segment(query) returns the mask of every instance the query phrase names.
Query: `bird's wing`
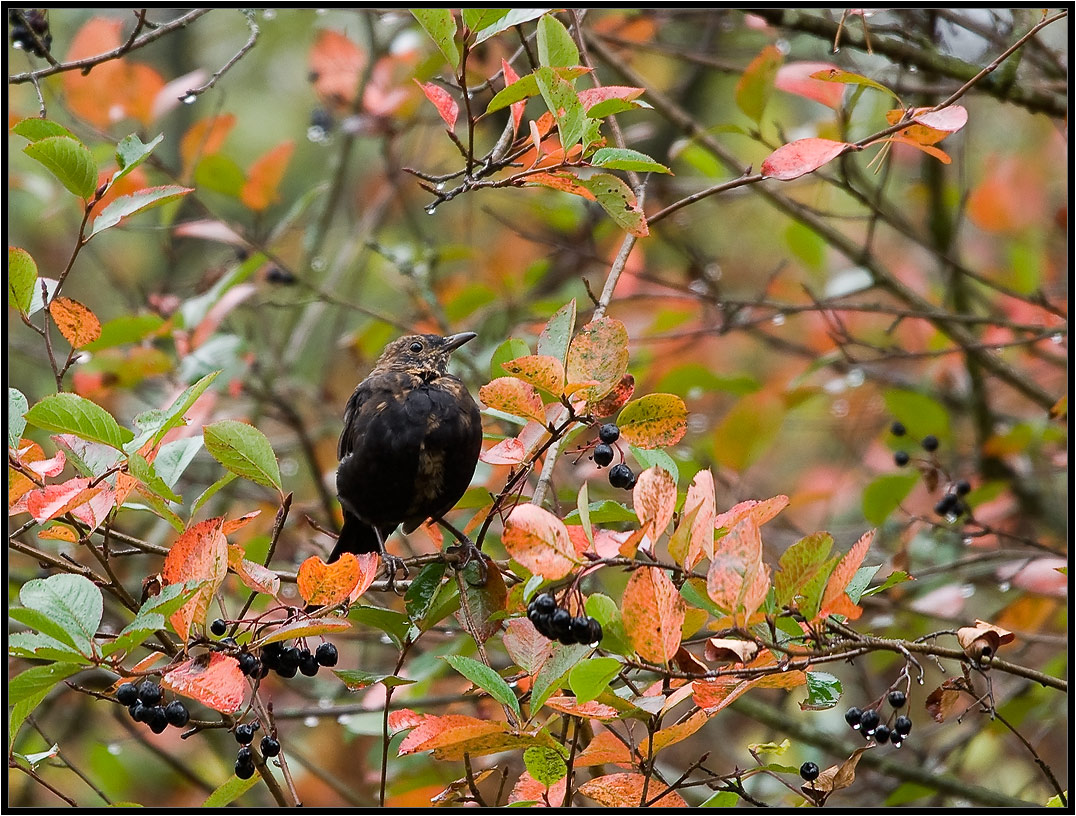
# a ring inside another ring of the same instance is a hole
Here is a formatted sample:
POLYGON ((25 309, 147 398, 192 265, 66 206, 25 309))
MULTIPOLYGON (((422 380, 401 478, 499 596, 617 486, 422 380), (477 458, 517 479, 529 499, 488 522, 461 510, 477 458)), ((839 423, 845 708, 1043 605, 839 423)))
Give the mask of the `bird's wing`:
POLYGON ((343 428, 338 445, 338 460, 342 460, 355 449, 355 419, 359 414, 364 403, 370 399, 373 391, 367 379, 358 385, 346 404, 343 421, 343 428))

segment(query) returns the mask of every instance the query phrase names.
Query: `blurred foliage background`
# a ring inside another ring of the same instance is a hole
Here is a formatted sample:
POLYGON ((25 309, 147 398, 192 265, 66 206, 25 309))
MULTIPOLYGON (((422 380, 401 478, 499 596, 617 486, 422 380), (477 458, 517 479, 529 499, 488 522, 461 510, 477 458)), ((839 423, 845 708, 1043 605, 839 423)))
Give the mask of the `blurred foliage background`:
MULTIPOLYGON (((742 500, 787 494, 791 506, 767 528, 767 559, 813 530, 829 530, 843 552, 869 527, 880 527, 868 560, 919 579, 867 600, 859 630, 911 639, 985 619, 1018 633, 1006 658, 1057 676, 1068 674, 1066 547, 1069 517, 1067 409, 1032 399, 982 366, 982 354, 998 359, 1053 402, 1067 391, 1069 291, 1067 93, 1070 21, 1050 27, 962 98, 969 124, 940 144, 951 164, 900 144, 875 165, 876 147, 848 155, 796 183, 762 182, 701 199, 663 219, 633 250, 608 312, 627 324, 637 393, 672 392, 686 399, 689 434, 670 452, 682 490, 701 467, 715 469, 719 512, 742 500), (947 523, 931 511, 941 493, 922 480, 880 518, 863 501, 872 483, 898 472, 892 453, 917 446, 887 433, 894 418, 912 425, 927 415, 944 472, 972 483, 976 524, 947 523), (971 351, 871 277, 881 268, 975 338, 971 351), (812 226, 820 223, 844 238, 855 256, 812 226)), ((433 175, 459 170, 461 157, 416 83, 446 75, 443 56, 406 11, 216 9, 123 59, 141 67, 113 77, 56 75, 8 85, 8 126, 41 110, 79 135, 104 168, 120 137, 165 135, 139 182, 192 185, 194 194, 97 237, 80 255, 63 292, 91 308, 121 342, 92 345, 71 369, 65 385, 125 420, 165 404, 200 375, 223 368, 189 429, 223 417, 247 420, 269 435, 295 502, 272 563, 283 571, 332 547, 303 517, 333 528, 335 451, 344 403, 386 342, 404 331, 479 333, 453 364, 474 392, 492 377, 491 355, 510 336, 533 344, 546 319, 574 297, 582 318, 621 244, 623 232, 592 202, 547 188, 480 189, 436 205, 405 167, 433 175), (208 91, 179 101, 237 55, 256 25, 258 40, 208 91), (209 117, 230 117, 222 140, 203 129, 209 117), (238 271, 250 275, 224 292, 213 285, 238 271)), ((760 50, 775 44, 785 63, 826 62, 884 83, 910 105, 936 105, 968 80, 953 65, 984 67, 1039 19, 1037 9, 895 10, 846 19, 834 54, 839 11, 631 10, 602 8, 579 15, 601 84, 642 85, 651 108, 619 115, 624 142, 674 171, 645 179, 647 214, 755 167, 781 143, 812 135, 854 141, 883 128, 892 97, 867 88, 838 110, 777 87, 755 122, 736 103, 737 83, 760 50)), ((126 800, 174 807, 198 804, 229 775, 235 746, 227 733, 149 736, 90 696, 66 692, 50 696, 17 742, 22 754, 60 745, 66 763, 93 782, 57 768, 40 772, 83 805, 126 800)), ((928 661, 926 686, 913 688, 916 734, 901 752, 860 767, 860 779, 835 804, 982 804, 981 788, 1040 804, 1054 794, 1029 753, 1009 731, 978 712, 936 725, 922 709, 922 696, 945 677, 928 661), (901 768, 926 768, 957 782, 948 790, 902 774, 901 768)), ((329 677, 271 686, 297 788, 308 805, 368 804, 377 799, 383 686, 350 693, 329 677)), ((791 736, 787 765, 827 755, 850 736, 840 712, 878 697, 901 666, 894 654, 876 653, 830 670, 845 683, 841 707, 801 713, 796 694, 760 692, 752 709, 727 712, 661 758, 675 777, 705 749, 715 770, 751 764, 745 745, 791 736)), ((70 196, 8 137, 7 241, 30 252, 42 274, 54 277, 67 265, 81 215, 70 196)), ((1069 713, 1065 696, 1018 677, 994 676, 997 705, 1067 785, 1069 713)), ((437 656, 474 647, 450 619, 407 664, 415 684, 396 690, 392 703, 441 712, 483 710, 437 656)), ((133 27, 133 11, 52 10, 52 50, 59 60, 99 53, 133 27)), ((56 389, 42 342, 8 309, 7 379, 33 402, 56 389)), ((427 805, 462 769, 422 755, 389 760, 390 805, 427 805)), ((264 557, 277 504, 269 492, 237 479, 213 497, 203 515, 263 513, 244 531, 248 559, 264 557)), ((483 84, 510 58, 524 74, 532 22, 488 40, 471 57, 469 78, 478 111, 500 86, 483 84)), ((586 458, 563 455, 555 475, 552 502, 565 515, 586 479, 591 498, 623 500, 586 458)), ((378 630, 358 628, 341 642, 343 665, 390 672, 397 652, 378 630)), ((124 511, 115 524, 131 536, 166 547, 176 532, 152 512, 124 511)), ((503 482, 508 468, 482 464, 458 512, 462 524, 503 482)), ((203 451, 179 483, 188 506, 221 472, 203 451)), ((28 776, 10 772, 9 805, 47 806, 57 800, 28 776)), ((160 556, 135 553, 118 567, 131 588, 160 569, 160 556)), ((32 558, 9 552, 8 593, 45 572, 32 558)), ((759 775, 748 789, 775 805, 789 795, 774 779, 759 775)), ((497 140, 504 115, 479 121, 474 135, 484 151, 497 140)), ((45 64, 8 45, 8 78, 45 64)), ((605 570, 600 590, 618 598, 626 578, 605 570)), ((403 547, 422 554, 438 545, 420 530, 403 547)), ((49 540, 38 546, 82 560, 75 547, 49 540)), ((485 426, 492 439, 515 431, 492 416, 485 426)), ((268 804, 267 792, 256 787, 241 803, 268 804)))

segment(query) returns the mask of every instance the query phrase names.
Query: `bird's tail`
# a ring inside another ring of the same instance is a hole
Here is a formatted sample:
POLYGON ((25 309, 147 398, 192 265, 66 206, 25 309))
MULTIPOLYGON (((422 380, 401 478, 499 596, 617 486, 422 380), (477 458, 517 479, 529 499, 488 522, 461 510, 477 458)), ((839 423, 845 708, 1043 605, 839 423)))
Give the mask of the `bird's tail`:
POLYGON ((336 545, 328 559, 328 563, 336 562, 344 552, 359 554, 373 552, 380 552, 381 548, 376 530, 350 513, 344 512, 344 523, 336 545))

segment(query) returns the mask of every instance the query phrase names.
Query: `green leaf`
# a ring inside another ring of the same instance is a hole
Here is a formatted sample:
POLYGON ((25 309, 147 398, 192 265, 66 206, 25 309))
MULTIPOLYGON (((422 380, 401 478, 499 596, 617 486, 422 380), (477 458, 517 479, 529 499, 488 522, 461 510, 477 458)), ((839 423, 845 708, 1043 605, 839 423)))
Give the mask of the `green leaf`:
MULTIPOLYGON (((219 370, 208 373, 186 389, 163 413, 161 423, 151 436, 155 444, 161 440, 171 429, 185 424, 184 415, 207 389, 221 372, 219 370)), ((140 445, 133 450, 139 450, 140 445)))
POLYGON ((601 173, 577 181, 594 195, 597 202, 610 216, 616 224, 636 237, 646 237, 649 233, 645 217, 634 194, 625 182, 611 174, 601 173))
POLYGON ((38 117, 29 117, 18 122, 10 131, 33 142, 50 137, 63 136, 78 141, 77 137, 65 127, 55 122, 38 117))
POLYGON ((648 450, 632 444, 629 447, 634 457, 640 464, 643 470, 656 466, 665 470, 671 474, 675 483, 679 482, 679 472, 677 463, 666 451, 658 448, 648 450))
POLYGON ((17 389, 8 387, 8 447, 17 449, 26 425, 25 415, 28 408, 28 402, 25 396, 17 389))
POLYGON ((509 28, 540 17, 552 10, 544 8, 538 9, 523 8, 525 9, 513 9, 477 32, 474 38, 474 44, 477 45, 509 28))
POLYGON ((131 476, 137 479, 148 489, 163 499, 179 503, 182 502, 182 498, 172 491, 168 484, 157 474, 155 468, 143 456, 133 452, 128 458, 128 470, 131 476))
POLYGON ((163 318, 155 314, 145 314, 141 315, 126 315, 104 323, 101 328, 101 334, 97 340, 87 344, 83 348, 88 351, 94 352, 128 343, 138 342, 161 328, 165 322, 163 318))
POLYGON ((621 662, 611 657, 597 657, 588 660, 574 667, 569 674, 569 685, 575 694, 578 703, 583 704, 595 699, 608 687, 611 680, 619 673, 623 666, 621 662))
POLYGON ((578 49, 571 35, 565 26, 551 14, 542 17, 539 21, 537 28, 537 39, 539 63, 541 66, 556 67, 565 67, 578 65, 580 61, 578 49))
POLYGON ((174 487, 180 477, 204 445, 202 435, 177 440, 162 445, 153 464, 153 468, 162 481, 170 488, 174 487))
POLYGON ((195 169, 193 180, 198 189, 208 189, 238 199, 246 181, 246 177, 239 165, 232 159, 222 154, 213 154, 200 159, 195 169))
POLYGON ((387 687, 391 687, 412 684, 417 681, 392 675, 378 674, 357 670, 333 670, 334 674, 345 684, 350 691, 355 691, 381 682, 387 687))
POLYGON ((837 69, 830 68, 822 70, 810 75, 812 79, 828 82, 857 85, 878 90, 890 95, 900 103, 900 98, 896 93, 882 84, 861 75, 837 69))
POLYGON ((425 566, 412 581, 404 596, 405 608, 411 621, 416 624, 420 624, 426 617, 440 588, 446 569, 446 564, 435 562, 425 566))
POLYGON ((725 808, 736 807, 740 800, 739 795, 731 791, 719 791, 711 796, 698 806, 700 807, 715 808, 725 808))
POLYGON ((568 350, 575 330, 577 311, 576 302, 574 298, 556 312, 547 322, 539 336, 537 344, 537 354, 553 357, 566 364, 568 350))
POLYGON ((534 745, 525 749, 523 759, 528 773, 538 782, 548 788, 567 775, 567 765, 564 759, 558 751, 550 747, 538 745, 534 745))
POLYGON ((882 584, 865 590, 861 593, 861 597, 867 597, 884 591, 898 584, 914 580, 912 576, 905 572, 900 570, 894 570, 886 579, 882 584))
POLYGON ((56 683, 82 670, 84 666, 71 663, 51 663, 51 664, 32 667, 11 680, 8 685, 7 704, 13 706, 9 721, 9 747, 14 746, 16 737, 21 726, 26 719, 47 695, 56 683))
POLYGON ((106 206, 93 221, 90 238, 120 223, 123 219, 152 208, 158 207, 193 192, 193 188, 182 187, 177 185, 165 185, 156 187, 142 189, 128 195, 119 196, 106 206))
MULTIPOLYGON (((521 77, 498 92, 490 101, 484 115, 492 113, 528 98, 538 95, 540 91, 535 73, 531 73, 521 77)), ((571 80, 586 73, 588 69, 582 66, 571 66, 554 69, 554 74, 565 80, 571 80)))
POLYGON ((458 672, 499 702, 511 708, 517 717, 521 716, 518 701, 515 694, 504 679, 491 668, 482 663, 465 656, 451 655, 441 658, 447 662, 458 672))
POLYGON ((86 577, 70 574, 57 574, 44 579, 33 579, 24 584, 19 593, 19 602, 26 608, 38 611, 47 616, 70 636, 70 642, 84 655, 92 655, 92 640, 100 624, 103 613, 103 601, 101 590, 86 577))
POLYGON ((15 606, 9 609, 8 614, 11 619, 33 629, 66 648, 81 655, 84 651, 88 654, 89 650, 61 624, 53 619, 49 614, 38 609, 15 606))
MULTIPOLYGON (((16 657, 92 665, 92 661, 64 642, 39 631, 40 632, 13 632, 8 637, 8 655, 16 657)), ((30 625, 34 625, 27 619, 31 616, 46 617, 34 610, 16 608, 9 611, 9 615, 13 620, 30 625)))
POLYGON ((231 483, 237 476, 233 473, 227 473, 204 491, 194 502, 191 507, 190 518, 194 518, 207 501, 221 489, 231 483))
POLYGON ((585 603, 585 610, 587 615, 597 620, 602 625, 602 633, 601 648, 605 651, 626 656, 634 656, 634 648, 625 630, 619 606, 613 599, 606 595, 599 593, 594 593, 588 597, 585 603))
POLYGON ((278 464, 272 446, 261 431, 248 424, 233 420, 223 420, 204 427, 203 436, 205 447, 227 470, 256 483, 281 490, 281 482, 278 464))
MULTIPOLYGON (((638 525, 638 518, 634 511, 624 505, 611 500, 588 503, 588 512, 592 524, 605 524, 617 522, 629 522, 638 525)), ((568 513, 564 520, 566 524, 575 524, 580 523, 580 516, 578 510, 568 513)))
POLYGON ((92 442, 97 442, 122 450, 123 444, 133 438, 133 433, 125 428, 121 428, 113 417, 106 410, 90 400, 71 393, 58 393, 44 397, 25 414, 27 422, 45 430, 61 433, 69 433, 92 442))
POLYGON ((202 808, 222 808, 232 803, 245 793, 260 783, 262 778, 256 773, 247 779, 241 779, 234 775, 214 790, 202 804, 202 808))
POLYGON ((139 610, 135 617, 117 636, 114 640, 104 646, 101 651, 106 656, 121 651, 129 652, 158 630, 166 629, 166 618, 184 605, 197 591, 199 585, 197 581, 166 585, 159 594, 148 599, 139 610))
POLYGON ((825 532, 817 532, 801 539, 789 547, 779 559, 779 570, 774 579, 776 605, 780 607, 793 602, 803 586, 818 572, 832 549, 833 543, 832 535, 825 532))
POLYGON ((822 671, 806 671, 808 696, 806 700, 800 703, 801 710, 808 711, 826 710, 837 705, 843 691, 843 686, 837 677, 822 671))
POLYGON ((542 67, 533 72, 539 89, 548 109, 557 122, 560 142, 565 152, 577 144, 583 135, 586 114, 572 83, 564 79, 551 67, 542 67))
POLYGON ((492 380, 504 376, 506 373, 501 364, 530 354, 529 347, 525 341, 517 338, 509 338, 500 344, 493 354, 490 366, 492 380))
POLYGON ((9 246, 8 253, 8 285, 9 305, 27 315, 30 309, 37 284, 38 275, 37 266, 31 255, 25 250, 17 247, 9 246))
POLYGON ((876 526, 882 524, 909 494, 919 480, 918 473, 886 474, 876 478, 864 489, 862 500, 862 512, 867 521, 876 526))
POLYGON ((897 420, 904 424, 910 437, 915 440, 921 439, 930 433, 946 440, 950 435, 950 429, 948 412, 938 401, 924 394, 907 390, 891 389, 884 392, 884 401, 888 412, 897 420))
POLYGON ((870 566, 862 567, 858 569, 846 586, 845 591, 853 603, 858 603, 863 593, 869 585, 874 576, 881 567, 881 565, 870 566))
POLYGON ((348 614, 349 619, 357 623, 374 627, 385 633, 393 642, 397 648, 402 647, 411 624, 407 616, 399 612, 378 607, 366 606, 352 606, 348 614))
POLYGON ((454 39, 456 32, 456 22, 450 10, 446 8, 434 9, 410 9, 412 14, 433 40, 453 68, 458 68, 460 61, 460 55, 454 39))
POLYGON ((738 107, 752 120, 759 124, 774 87, 774 82, 783 58, 776 46, 769 45, 750 63, 736 85, 734 98, 738 107))
POLYGON ((23 152, 43 165, 72 193, 88 200, 94 196, 97 186, 97 166, 90 151, 80 141, 68 136, 50 136, 35 141, 23 148, 23 152))
MULTIPOLYGON (((629 149, 615 148, 601 148, 596 151, 591 159, 593 165, 610 169, 648 172, 671 173, 669 168, 641 152, 629 149)), ((593 117, 593 110, 589 113, 593 117)))
POLYGON ((587 112, 590 118, 597 120, 619 113, 640 109, 653 109, 650 104, 642 100, 630 100, 618 98, 611 98, 599 102, 591 106, 587 112))
POLYGON ((160 134, 148 144, 143 144, 137 134, 130 134, 118 143, 115 154, 115 158, 119 169, 112 177, 109 183, 110 187, 133 170, 148 158, 156 146, 164 139, 164 135, 160 134))
POLYGON ((589 645, 575 644, 568 646, 558 644, 554 649, 553 655, 542 667, 534 678, 531 694, 531 718, 535 717, 545 702, 556 689, 560 688, 566 675, 575 666, 592 651, 589 645))
POLYGON ((492 25, 502 18, 511 9, 493 8, 462 8, 461 13, 465 24, 470 30, 472 34, 492 25))

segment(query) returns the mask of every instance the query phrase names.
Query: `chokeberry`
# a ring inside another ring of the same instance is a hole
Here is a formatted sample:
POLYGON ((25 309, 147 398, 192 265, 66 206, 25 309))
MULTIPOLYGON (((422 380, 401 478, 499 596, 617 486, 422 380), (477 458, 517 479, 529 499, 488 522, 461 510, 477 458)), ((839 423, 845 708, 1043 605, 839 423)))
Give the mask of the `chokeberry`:
POLYGON ((254 774, 256 769, 252 761, 247 764, 241 763, 237 760, 234 767, 234 772, 237 777, 241 779, 250 779, 254 774))
POLYGON ((605 443, 600 443, 594 447, 593 456, 593 460, 597 466, 602 467, 609 465, 612 461, 614 457, 614 452, 612 447, 605 443))
POLYGON ((558 639, 570 633, 572 617, 568 610, 560 608, 555 611, 551 617, 551 627, 558 639))
POLYGON ((141 700, 137 700, 128 707, 129 714, 135 722, 145 722, 151 708, 144 705, 141 700))
POLYGON ((884 744, 889 740, 890 734, 890 730, 885 724, 879 724, 875 730, 873 736, 875 740, 878 744, 884 744))
POLYGON ((123 705, 129 706, 139 699, 138 690, 137 686, 131 682, 124 682, 116 690, 115 696, 117 701, 123 705))
POLYGON ((298 671, 297 665, 292 665, 277 665, 276 670, 277 674, 281 677, 289 679, 295 677, 298 671))
POLYGON ((247 676, 251 676, 255 674, 259 667, 259 661, 257 657, 251 653, 247 652, 242 652, 238 657, 239 667, 242 673, 247 676))
POLYGON ((906 466, 910 460, 909 454, 905 451, 897 451, 894 455, 894 461, 897 466, 902 467, 906 466))
POLYGON ((900 735, 902 739, 907 737, 912 728, 912 721, 905 715, 900 715, 895 719, 893 726, 893 731, 900 735))
POLYGON ((595 618, 588 618, 588 637, 587 642, 591 644, 597 644, 602 640, 603 634, 601 625, 595 618))
POLYGON ((576 643, 590 643, 590 634, 589 619, 585 616, 579 616, 573 618, 571 622, 571 634, 576 643))
POLYGON ((251 748, 247 745, 242 745, 237 752, 237 762, 240 762, 244 764, 253 764, 253 753, 251 748))
POLYGON ((601 426, 599 430, 599 438, 601 442, 610 445, 618 440, 620 435, 620 430, 615 423, 606 423, 601 426))
POLYGON ((955 486, 955 491, 958 496, 964 496, 971 492, 971 486, 969 482, 965 480, 959 480, 955 486))
POLYGON ((895 708, 902 708, 906 703, 907 699, 904 691, 897 689, 890 692, 887 698, 890 705, 895 708))
POLYGON ((262 754, 266 757, 275 757, 280 753, 281 747, 279 741, 269 735, 265 735, 261 740, 260 747, 262 754))
POLYGON ((299 671, 306 676, 315 676, 320 669, 320 665, 312 653, 307 649, 302 649, 300 656, 299 671))
POLYGON ((274 265, 269 268, 266 274, 266 280, 271 283, 289 285, 296 282, 296 277, 291 273, 274 265))
POLYGON ((144 680, 138 687, 138 695, 143 704, 149 706, 154 706, 162 699, 162 691, 159 685, 150 680, 144 680))
POLYGON ((542 593, 534 598, 532 602, 533 607, 544 614, 551 614, 556 610, 557 606, 556 601, 552 594, 548 593, 542 593))
POLYGON ((890 428, 890 432, 895 436, 904 436, 906 433, 906 427, 902 423, 898 421, 894 421, 890 428))
POLYGON ((177 727, 183 727, 189 722, 190 716, 186 707, 180 700, 172 700, 164 709, 167 719, 168 724, 177 727))
POLYGON ((959 501, 954 494, 948 494, 938 501, 934 507, 935 513, 940 516, 947 516, 957 514, 959 506, 959 501))
POLYGON ((218 618, 213 621, 210 626, 210 630, 212 634, 218 637, 223 636, 227 630, 227 623, 222 619, 218 618))
POLYGON ((877 711, 873 709, 868 709, 862 713, 860 720, 860 726, 865 735, 869 735, 873 733, 880 721, 880 717, 877 711))
POLYGON ((819 776, 820 770, 817 764, 813 762, 807 761, 800 766, 799 772, 801 777, 806 781, 810 782, 814 780, 819 776))
POLYGON ((845 714, 845 720, 853 728, 858 729, 860 725, 863 712, 857 707, 850 707, 845 714))
POLYGON ((921 445, 923 449, 929 452, 933 452, 937 450, 939 446, 939 441, 935 435, 928 435, 921 440, 921 445))
POLYGON ((164 707, 158 705, 149 709, 149 716, 145 721, 154 733, 159 734, 163 732, 168 726, 168 718, 164 707))
POLYGON ((317 661, 321 666, 330 667, 335 666, 338 661, 338 652, 337 648, 334 644, 327 642, 323 642, 317 648, 315 652, 315 657, 317 661))
POLYGON ((629 466, 623 463, 621 463, 612 467, 609 472, 609 482, 611 486, 618 488, 630 489, 635 484, 635 475, 629 466))
POLYGON ((301 653, 299 649, 295 647, 291 647, 284 650, 279 657, 279 663, 282 668, 297 669, 301 659, 301 653))
POLYGON ((253 723, 243 723, 236 726, 234 734, 236 741, 241 745, 248 745, 252 742, 254 735, 254 730, 253 723))

